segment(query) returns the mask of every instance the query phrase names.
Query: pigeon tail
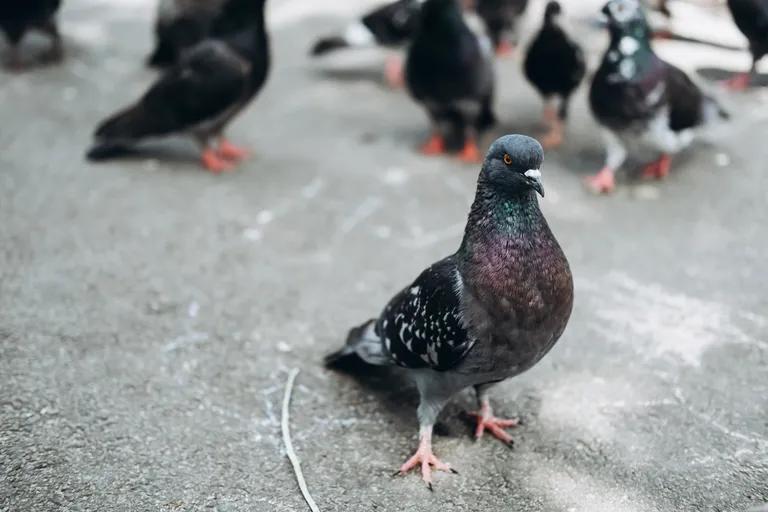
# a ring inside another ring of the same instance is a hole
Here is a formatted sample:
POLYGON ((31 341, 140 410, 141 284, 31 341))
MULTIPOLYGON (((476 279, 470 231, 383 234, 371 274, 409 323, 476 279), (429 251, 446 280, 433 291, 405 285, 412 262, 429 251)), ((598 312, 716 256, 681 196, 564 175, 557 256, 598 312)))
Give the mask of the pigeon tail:
POLYGON ((350 47, 349 43, 341 36, 332 36, 330 37, 322 38, 317 41, 312 48, 311 55, 315 57, 324 55, 340 49, 350 47))
POLYGON ((380 338, 375 332, 376 320, 371 319, 363 324, 350 330, 345 346, 341 349, 328 355, 324 359, 325 366, 330 368, 345 369, 353 369, 367 364, 376 365, 387 365, 392 364, 390 357, 385 351, 380 338))

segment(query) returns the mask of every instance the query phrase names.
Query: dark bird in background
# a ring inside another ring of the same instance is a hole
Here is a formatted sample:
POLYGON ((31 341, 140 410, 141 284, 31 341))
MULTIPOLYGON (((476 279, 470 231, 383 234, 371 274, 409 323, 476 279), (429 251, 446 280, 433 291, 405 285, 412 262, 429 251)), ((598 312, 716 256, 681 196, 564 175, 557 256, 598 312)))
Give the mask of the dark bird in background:
POLYGON ((481 157, 477 144, 478 134, 495 123, 495 118, 492 111, 494 78, 492 49, 479 21, 473 20, 468 12, 467 22, 457 0, 428 0, 423 4, 419 28, 409 49, 406 61, 406 82, 411 95, 426 108, 432 124, 432 136, 422 148, 422 153, 430 155, 443 153, 448 149, 460 149, 459 157, 465 161, 477 162, 481 157))
POLYGON ((570 316, 573 300, 573 284, 568 262, 539 208, 536 192, 543 195, 540 169, 543 159, 542 147, 533 139, 520 135, 507 135, 491 145, 480 172, 475 199, 470 211, 462 242, 457 252, 431 265, 388 303, 379 317, 372 319, 350 332, 346 346, 326 358, 326 364, 333 367, 348 367, 354 361, 377 365, 398 365, 407 369, 417 386, 420 396, 418 411, 420 443, 417 452, 398 470, 401 474, 418 467, 425 482, 431 487, 431 470, 452 470, 434 455, 432 449, 432 429, 443 406, 456 394, 471 385, 476 390, 479 406, 475 434, 478 439, 485 430, 511 446, 512 437, 503 429, 517 425, 518 421, 494 417, 487 392, 491 386, 530 369, 552 348, 563 332, 570 316))
POLYGON ((232 168, 235 162, 245 157, 247 153, 224 139, 224 130, 229 123, 259 92, 266 80, 270 63, 269 44, 264 18, 264 0, 228 0, 211 29, 210 37, 182 53, 177 64, 166 71, 135 104, 119 112, 102 123, 96 131, 94 145, 87 155, 91 160, 111 157, 145 139, 176 134, 188 134, 193 136, 202 148, 202 163, 208 170, 218 173, 232 168))
MULTIPOLYGON (((396 47, 405 45, 414 35, 419 23, 419 14, 423 0, 397 0, 380 7, 366 14, 359 20, 349 25, 342 34, 324 37, 315 42, 311 50, 311 55, 316 57, 328 54, 341 49, 373 46, 396 47)), ((385 70, 385 76, 390 84, 395 87, 399 87, 403 85, 402 61, 399 57, 391 56, 387 60, 385 70)))
POLYGON ((474 0, 478 15, 483 19, 497 54, 502 55, 511 53, 518 42, 518 24, 528 4, 528 0, 474 0))
POLYGON ((611 43, 593 80, 589 97, 591 109, 602 129, 606 152, 606 163, 601 171, 587 180, 588 187, 596 192, 611 192, 614 188, 614 173, 625 161, 627 154, 626 146, 631 144, 661 154, 659 159, 644 169, 642 177, 660 179, 668 176, 672 155, 687 147, 693 139, 694 129, 717 118, 728 118, 727 114, 714 99, 708 96, 680 69, 660 59, 652 50, 650 44, 650 30, 637 0, 611 0, 602 11, 608 17, 611 43))
POLYGON ((743 34, 747 37, 753 61, 750 71, 739 75, 728 81, 726 85, 735 90, 743 90, 748 88, 756 71, 757 62, 768 53, 768 0, 728 0, 728 5, 737 26, 743 34))
POLYGON ((226 0, 160 0, 158 4, 155 27, 156 46, 147 60, 148 65, 155 67, 167 67, 175 64, 184 50, 192 47, 207 37, 216 18, 221 15, 221 10, 226 0))
POLYGON ((548 128, 548 133, 542 137, 542 145, 546 148, 552 148, 561 144, 563 139, 563 122, 567 116, 570 97, 580 84, 586 72, 585 59, 581 48, 566 33, 557 21, 561 13, 560 3, 551 0, 546 6, 543 26, 529 46, 524 63, 525 75, 545 100, 544 121, 548 128), (559 107, 554 104, 559 100, 559 107))
POLYGON ((10 46, 10 54, 6 64, 10 68, 19 70, 22 66, 18 47, 25 33, 31 29, 37 29, 47 34, 51 40, 51 48, 45 56, 45 61, 59 61, 63 55, 63 48, 62 39, 59 33, 55 17, 61 5, 61 0, 0 0, 0 28, 5 35, 10 46))

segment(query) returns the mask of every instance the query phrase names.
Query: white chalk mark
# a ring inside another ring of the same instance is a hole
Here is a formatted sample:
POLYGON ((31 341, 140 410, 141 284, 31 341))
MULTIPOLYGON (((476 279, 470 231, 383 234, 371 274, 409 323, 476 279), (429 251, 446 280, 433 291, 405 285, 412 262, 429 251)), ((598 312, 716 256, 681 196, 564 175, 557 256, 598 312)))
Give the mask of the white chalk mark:
POLYGON ((171 352, 188 345, 191 345, 205 341, 209 339, 209 335, 207 333, 199 332, 193 332, 188 334, 179 336, 168 342, 163 348, 163 352, 171 352))
POLYGON ((309 491, 300 466, 300 461, 293 448, 290 434, 289 421, 289 408, 293 387, 296 377, 299 373, 299 369, 293 369, 289 374, 284 396, 282 408, 282 418, 281 425, 283 440, 285 447, 286 453, 291 463, 302 494, 305 500, 312 512, 320 512, 316 504, 309 491))
POLYGON ((350 232, 359 224, 382 207, 382 200, 377 197, 368 197, 342 222, 339 231, 342 234, 346 234, 350 232))
POLYGON ((194 301, 189 304, 187 313, 190 318, 194 318, 198 316, 200 308, 199 304, 195 301, 194 301))
POLYGON ((323 179, 319 178, 314 178, 310 183, 303 187, 301 191, 301 195, 306 199, 311 199, 317 196, 324 187, 325 183, 323 179))

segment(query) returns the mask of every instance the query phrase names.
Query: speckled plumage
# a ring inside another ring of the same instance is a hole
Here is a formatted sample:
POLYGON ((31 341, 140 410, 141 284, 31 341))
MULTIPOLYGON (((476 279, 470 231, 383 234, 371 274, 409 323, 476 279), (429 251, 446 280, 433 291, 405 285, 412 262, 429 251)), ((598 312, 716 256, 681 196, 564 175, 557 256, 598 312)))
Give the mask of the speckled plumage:
POLYGON ((396 364, 410 369, 421 393, 419 416, 422 427, 431 426, 444 403, 464 387, 474 386, 480 389, 529 369, 547 353, 562 334, 570 315, 573 301, 573 283, 568 263, 540 210, 535 190, 543 192, 537 174, 544 155, 538 142, 525 136, 504 136, 492 145, 484 162, 462 242, 456 253, 434 264, 391 300, 379 317, 351 333, 346 347, 330 356, 326 361, 331 365, 347 358, 360 358, 371 364, 396 364), (504 162, 505 154, 512 160, 509 164, 504 162))

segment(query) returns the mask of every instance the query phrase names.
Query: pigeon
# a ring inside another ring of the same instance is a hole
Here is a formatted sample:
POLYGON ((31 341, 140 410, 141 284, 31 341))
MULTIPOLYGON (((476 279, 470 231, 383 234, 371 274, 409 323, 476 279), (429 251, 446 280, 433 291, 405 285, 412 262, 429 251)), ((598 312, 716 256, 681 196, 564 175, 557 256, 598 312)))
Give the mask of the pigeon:
POLYGON ((494 46, 498 55, 503 55, 511 53, 518 41, 517 28, 518 22, 527 7, 528 0, 475 0, 477 13, 484 21, 494 46))
POLYGON ((349 368, 359 364, 401 366, 412 377, 419 391, 419 445, 416 453, 399 468, 399 475, 419 467, 423 480, 431 488, 431 470, 453 470, 434 455, 431 442, 433 426, 440 411, 451 398, 465 388, 474 387, 479 402, 475 435, 478 439, 486 431, 511 446, 513 440, 505 428, 517 426, 518 420, 495 418, 489 399, 488 388, 533 367, 554 345, 564 331, 573 306, 573 281, 568 262, 540 209, 536 193, 544 194, 541 178, 542 148, 534 139, 521 135, 506 135, 492 143, 483 163, 461 245, 455 253, 433 264, 390 300, 380 315, 351 330, 344 347, 326 357, 326 365, 332 368, 349 368))
POLYGON ((63 48, 62 39, 57 26, 55 16, 61 5, 61 0, 1 0, 0 5, 0 29, 5 35, 10 45, 10 54, 7 64, 12 69, 21 69, 21 61, 18 51, 18 46, 25 33, 32 28, 40 30, 48 35, 52 42, 50 50, 46 55, 46 61, 59 61, 63 55, 63 48))
POLYGON ((210 37, 183 52, 177 64, 166 71, 137 102, 102 122, 95 132, 95 142, 87 155, 89 159, 97 160, 111 157, 147 138, 177 134, 191 134, 202 147, 202 163, 205 168, 215 173, 232 169, 234 163, 247 155, 246 151, 233 145, 224 138, 223 133, 227 125, 259 92, 266 80, 270 63, 269 42, 264 20, 264 0, 229 0, 223 9, 222 15, 211 28, 210 37), (214 148, 213 141, 218 141, 218 147, 214 148))
POLYGON ((406 84, 413 98, 425 106, 433 126, 432 137, 420 148, 425 155, 443 154, 447 149, 460 149, 459 157, 466 162, 478 162, 481 157, 477 144, 478 134, 495 123, 495 117, 492 110, 494 81, 493 54, 489 39, 482 31, 482 25, 469 12, 465 21, 464 13, 456 0, 428 0, 423 4, 419 27, 407 54, 406 65, 406 84))
MULTIPOLYGON (((366 14, 359 20, 349 25, 343 34, 320 38, 313 46, 310 54, 315 57, 322 56, 343 48, 355 48, 371 46, 398 47, 405 45, 414 35, 419 23, 419 17, 421 6, 424 0, 397 0, 381 6, 366 14)), ((389 84, 394 87, 401 87, 403 83, 403 66, 402 59, 398 56, 391 55, 387 57, 385 68, 385 76, 389 84)))
POLYGON ((608 19, 611 42, 593 79, 589 96, 592 111, 601 127, 607 154, 604 168, 597 174, 588 178, 586 184, 594 192, 603 193, 612 191, 615 187, 614 173, 625 161, 627 154, 626 146, 632 142, 662 154, 659 159, 645 167, 642 177, 660 179, 668 175, 671 163, 671 155, 687 147, 693 139, 694 129, 718 118, 727 118, 728 114, 713 98, 707 95, 680 69, 660 59, 652 50, 650 44, 650 30, 638 0, 610 0, 602 10, 608 19))
POLYGON ((727 4, 737 26, 748 39, 753 61, 749 72, 740 74, 728 81, 726 85, 735 90, 743 90, 749 87, 752 77, 756 71, 757 62, 768 53, 768 0, 728 0, 727 4))
POLYGON ((190 48, 207 37, 215 19, 220 14, 226 0, 159 0, 155 25, 156 46, 146 61, 149 66, 161 68, 168 67, 176 63, 183 50, 190 48))
POLYGON ((542 138, 542 145, 547 149, 561 145, 563 137, 563 122, 567 116, 570 97, 581 82, 586 72, 585 59, 581 47, 568 36, 558 23, 558 18, 561 13, 561 5, 555 0, 548 2, 545 10, 543 26, 528 48, 524 64, 525 75, 545 100, 544 120, 550 131, 542 138), (554 107, 553 100, 560 100, 559 108, 554 107))

